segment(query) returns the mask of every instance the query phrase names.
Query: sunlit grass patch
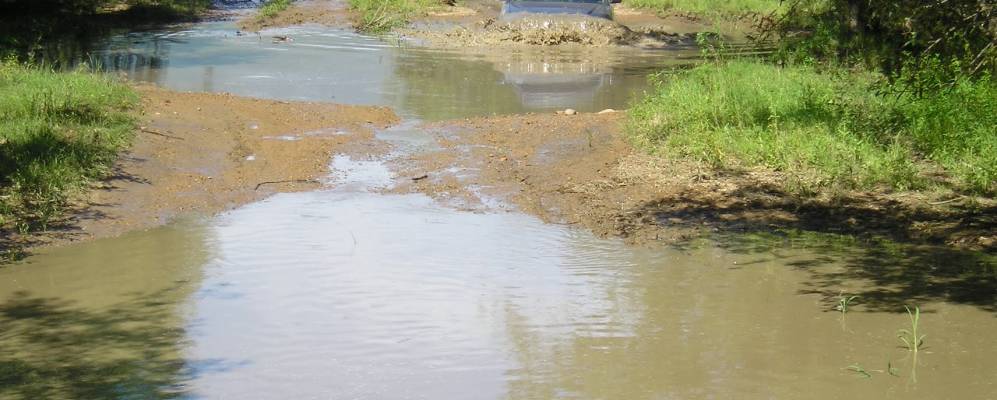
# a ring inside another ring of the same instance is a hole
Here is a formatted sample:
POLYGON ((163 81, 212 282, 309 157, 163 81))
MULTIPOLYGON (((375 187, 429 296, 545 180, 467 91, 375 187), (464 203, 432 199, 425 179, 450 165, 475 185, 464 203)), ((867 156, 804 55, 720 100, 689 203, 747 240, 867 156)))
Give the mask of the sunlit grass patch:
POLYGON ((28 67, 8 61, 0 64, 0 227, 26 231, 45 228, 51 218, 58 215, 74 192, 84 187, 87 181, 97 178, 106 173, 116 158, 117 153, 128 144, 133 134, 133 119, 126 111, 137 103, 137 96, 131 89, 109 77, 82 72, 59 73, 34 67, 28 67))
POLYGON ((442 5, 441 0, 349 0, 350 7, 360 14, 356 23, 357 30, 368 33, 382 33, 404 25, 412 18, 431 9, 442 5))
POLYGON ((280 12, 286 10, 290 6, 291 0, 267 0, 259 9, 257 14, 259 19, 265 19, 272 18, 280 12))
POLYGON ((782 172, 791 191, 806 193, 840 189, 867 189, 882 187, 904 190, 923 188, 930 183, 924 171, 926 165, 934 162, 950 175, 958 189, 981 193, 993 193, 997 167, 997 136, 994 131, 997 121, 997 102, 991 82, 967 82, 953 91, 927 97, 885 96, 875 93, 875 74, 841 70, 820 72, 807 66, 782 67, 753 61, 712 62, 687 71, 657 76, 651 93, 631 109, 628 131, 635 143, 651 151, 674 157, 686 157, 706 162, 719 169, 762 167, 782 172))

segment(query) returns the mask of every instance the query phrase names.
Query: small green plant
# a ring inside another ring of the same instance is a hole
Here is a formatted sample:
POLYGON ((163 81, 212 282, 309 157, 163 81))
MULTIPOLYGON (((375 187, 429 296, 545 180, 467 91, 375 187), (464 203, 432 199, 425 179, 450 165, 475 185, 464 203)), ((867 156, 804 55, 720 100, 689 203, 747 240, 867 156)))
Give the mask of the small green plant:
POLYGON ((850 305, 853 300, 860 296, 854 295, 850 296, 846 296, 842 294, 839 294, 838 304, 835 308, 843 314, 847 313, 850 305))
POLYGON ((356 27, 360 32, 375 33, 382 33, 391 30, 393 27, 401 25, 403 22, 402 17, 396 13, 389 12, 386 4, 382 4, 374 8, 362 13, 356 27))
POLYGON ((854 372, 864 378, 871 378, 872 376, 869 372, 864 369, 863 367, 856 363, 845 368, 848 370, 854 372))
POLYGON ((924 339, 927 335, 919 335, 919 326, 920 310, 916 305, 913 311, 905 304, 905 308, 910 320, 911 325, 911 329, 899 329, 897 335, 898 339, 902 341, 907 349, 915 353, 923 346, 924 339))

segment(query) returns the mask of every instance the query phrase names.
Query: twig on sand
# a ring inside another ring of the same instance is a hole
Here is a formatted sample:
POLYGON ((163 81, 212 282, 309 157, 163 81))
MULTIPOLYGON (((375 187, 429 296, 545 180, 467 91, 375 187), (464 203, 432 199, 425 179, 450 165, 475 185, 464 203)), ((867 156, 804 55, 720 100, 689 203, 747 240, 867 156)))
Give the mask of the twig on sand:
POLYGON ((270 181, 262 182, 256 185, 254 190, 258 190, 261 186, 269 184, 292 183, 320 183, 314 179, 292 179, 290 180, 270 181))
POLYGON ((147 133, 164 137, 172 139, 180 140, 184 140, 184 138, 179 137, 167 134, 149 129, 145 128, 140 128, 141 133, 142 132, 147 133))
POLYGON ((928 202, 929 205, 939 205, 948 203, 963 199, 967 197, 966 195, 961 195, 954 198, 947 200, 935 202, 928 202))

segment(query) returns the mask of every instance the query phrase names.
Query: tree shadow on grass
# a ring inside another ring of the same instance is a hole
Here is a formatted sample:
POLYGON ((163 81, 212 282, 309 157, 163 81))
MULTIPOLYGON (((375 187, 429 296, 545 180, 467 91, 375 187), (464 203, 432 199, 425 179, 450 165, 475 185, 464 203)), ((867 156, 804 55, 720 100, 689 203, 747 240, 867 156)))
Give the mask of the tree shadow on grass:
POLYGON ((86 309, 66 300, 36 297, 26 292, 15 293, 0 305, 0 398, 38 399, 55 398, 84 399, 121 398, 184 398, 183 383, 190 375, 181 354, 185 333, 176 313, 175 305, 161 299, 176 298, 171 289, 151 294, 139 296, 99 310, 86 309))

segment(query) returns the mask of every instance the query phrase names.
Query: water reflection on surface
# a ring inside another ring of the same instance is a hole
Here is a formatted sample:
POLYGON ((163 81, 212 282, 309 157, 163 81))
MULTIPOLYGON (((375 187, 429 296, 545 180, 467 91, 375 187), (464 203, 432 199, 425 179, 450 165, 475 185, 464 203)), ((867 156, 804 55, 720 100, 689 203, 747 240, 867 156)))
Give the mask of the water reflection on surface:
POLYGON ((149 398, 166 398, 182 395, 192 364, 209 365, 212 361, 191 359, 184 354, 187 314, 185 305, 200 282, 201 267, 210 256, 203 230, 197 225, 182 225, 129 234, 119 238, 97 241, 86 245, 61 248, 31 257, 26 263, 0 268, 0 398, 46 399, 149 398))
MULTIPOLYGON (((391 183, 382 164, 339 156, 334 159, 336 189, 281 195, 234 210, 205 225, 177 225, 64 248, 30 258, 30 263, 0 269, 0 360, 5 376, 0 382, 0 397, 131 398, 180 396, 194 398, 470 398, 481 399, 582 398, 984 398, 995 390, 991 364, 997 352, 990 342, 997 323, 991 310, 973 303, 937 301, 937 297, 921 297, 922 331, 930 335, 917 360, 897 345, 896 330, 907 326, 906 316, 871 297, 846 314, 830 311, 834 293, 873 293, 891 289, 849 274, 868 253, 859 246, 845 246, 829 251, 771 241, 752 243, 697 241, 682 247, 633 247, 513 212, 459 212, 420 195, 384 195, 375 190, 391 183), (872 378, 862 378, 845 368, 856 363, 870 371, 872 378), (815 281, 814 276, 837 277, 835 281, 815 281)), ((907 260, 902 253, 878 260, 892 265, 907 260)))
POLYGON ((116 37, 108 41, 96 55, 106 69, 126 72, 132 79, 157 83, 177 90, 222 91, 258 97, 393 106, 403 116, 431 120, 573 108, 583 111, 597 111, 607 108, 623 108, 647 86, 647 76, 661 68, 686 65, 694 54, 672 51, 644 51, 633 49, 563 49, 446 51, 391 44, 349 32, 319 28, 291 28, 238 37, 231 21, 197 25, 185 30, 137 33, 116 37), (273 43, 269 37, 275 34, 292 36, 293 42, 273 43))

